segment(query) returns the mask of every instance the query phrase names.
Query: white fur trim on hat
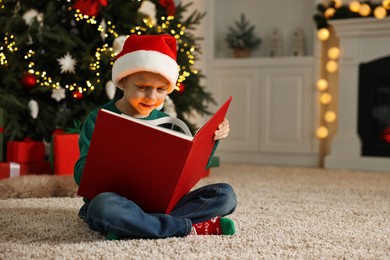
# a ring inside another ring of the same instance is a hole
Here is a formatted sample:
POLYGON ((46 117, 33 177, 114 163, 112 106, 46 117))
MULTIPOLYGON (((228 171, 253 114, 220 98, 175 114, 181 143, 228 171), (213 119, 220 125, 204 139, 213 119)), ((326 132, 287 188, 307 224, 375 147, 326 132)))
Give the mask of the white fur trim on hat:
POLYGON ((117 87, 123 90, 123 85, 120 81, 127 76, 134 73, 143 71, 156 73, 161 75, 167 79, 171 83, 168 89, 168 93, 170 93, 174 90, 179 74, 179 69, 176 61, 167 55, 161 53, 161 52, 150 50, 139 50, 125 54, 117 59, 114 64, 112 70, 112 80, 117 87))

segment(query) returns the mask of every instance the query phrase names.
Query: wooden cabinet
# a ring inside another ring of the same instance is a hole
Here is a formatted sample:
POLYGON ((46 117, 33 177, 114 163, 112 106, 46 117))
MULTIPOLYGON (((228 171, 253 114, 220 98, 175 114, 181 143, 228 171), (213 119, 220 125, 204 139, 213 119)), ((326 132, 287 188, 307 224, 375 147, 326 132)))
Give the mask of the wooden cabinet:
POLYGON ((313 85, 313 58, 306 57, 293 59, 285 58, 277 59, 259 59, 232 61, 216 61, 213 65, 213 73, 208 80, 213 87, 214 96, 218 100, 224 100, 229 96, 234 96, 228 116, 231 126, 229 138, 221 142, 218 152, 224 161, 280 164, 293 165, 307 165, 313 166, 318 164, 314 122, 315 114, 314 104, 315 94, 315 89, 313 85))

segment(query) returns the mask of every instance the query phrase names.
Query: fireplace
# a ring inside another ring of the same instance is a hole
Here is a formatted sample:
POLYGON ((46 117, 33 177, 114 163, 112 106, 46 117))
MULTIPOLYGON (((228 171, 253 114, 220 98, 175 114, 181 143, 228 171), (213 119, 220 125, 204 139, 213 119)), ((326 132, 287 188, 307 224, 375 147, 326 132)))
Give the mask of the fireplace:
POLYGON ((362 146, 361 155, 366 156, 377 156, 390 157, 390 56, 369 62, 360 64, 359 69, 358 112, 358 131, 362 146))
POLYGON ((325 168, 342 168, 375 171, 390 171, 390 156, 388 139, 390 135, 388 127, 390 113, 390 69, 389 65, 390 47, 390 18, 381 19, 371 18, 351 18, 347 19, 335 20, 330 22, 339 38, 341 54, 339 61, 338 96, 338 114, 337 131, 332 141, 329 154, 325 158, 325 168), (362 86, 367 84, 367 88, 362 86))

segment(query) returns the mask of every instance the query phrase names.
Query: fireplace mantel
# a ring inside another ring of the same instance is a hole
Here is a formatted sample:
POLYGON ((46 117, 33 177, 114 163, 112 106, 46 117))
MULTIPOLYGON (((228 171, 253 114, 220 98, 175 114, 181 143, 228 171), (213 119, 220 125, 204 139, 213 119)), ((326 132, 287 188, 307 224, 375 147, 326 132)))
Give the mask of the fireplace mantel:
POLYGON ((334 20, 330 22, 334 29, 339 39, 340 43, 341 54, 339 62, 339 76, 338 83, 339 87, 338 98, 338 125, 337 132, 333 139, 329 155, 325 159, 325 168, 340 168, 379 171, 390 171, 390 158, 386 157, 361 156, 361 142, 359 138, 357 129, 358 115, 358 90, 359 64, 390 55, 390 18, 387 18, 379 20, 375 18, 352 18, 350 19, 334 20))

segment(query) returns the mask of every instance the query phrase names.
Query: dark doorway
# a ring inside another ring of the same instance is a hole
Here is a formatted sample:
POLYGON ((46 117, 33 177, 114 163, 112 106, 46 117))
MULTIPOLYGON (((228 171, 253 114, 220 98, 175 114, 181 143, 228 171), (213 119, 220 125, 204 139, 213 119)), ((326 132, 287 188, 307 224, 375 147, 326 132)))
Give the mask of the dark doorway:
POLYGON ((362 155, 367 156, 379 156, 390 157, 390 56, 386 57, 369 62, 360 64, 359 69, 359 88, 358 111, 358 131, 362 144, 362 155))

